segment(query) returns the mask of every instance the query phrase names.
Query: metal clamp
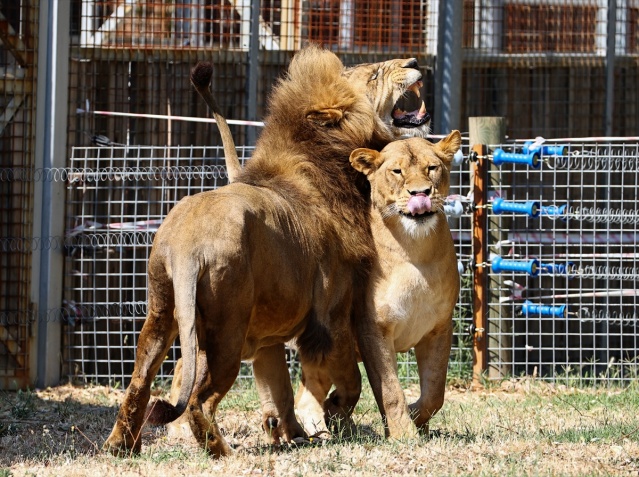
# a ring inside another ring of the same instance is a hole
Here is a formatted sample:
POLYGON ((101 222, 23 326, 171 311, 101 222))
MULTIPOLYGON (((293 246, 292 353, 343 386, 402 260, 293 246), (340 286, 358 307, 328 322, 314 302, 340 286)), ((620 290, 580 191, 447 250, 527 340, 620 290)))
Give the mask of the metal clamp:
POLYGON ((470 336, 474 338, 476 333, 482 333, 482 334, 486 331, 485 328, 481 327, 476 327, 473 322, 473 324, 470 324, 467 330, 470 336))

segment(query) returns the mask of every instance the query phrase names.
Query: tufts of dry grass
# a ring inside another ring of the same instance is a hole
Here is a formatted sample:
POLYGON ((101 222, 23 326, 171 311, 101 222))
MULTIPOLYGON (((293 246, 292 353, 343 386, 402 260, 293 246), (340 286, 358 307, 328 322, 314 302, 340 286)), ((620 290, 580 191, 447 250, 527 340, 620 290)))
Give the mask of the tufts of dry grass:
MULTIPOLYGON (((384 441, 380 418, 368 386, 354 414, 361 433, 348 441, 336 438, 312 446, 272 448, 266 445, 259 424, 259 405, 254 387, 245 384, 236 386, 225 400, 219 416, 226 435, 236 448, 234 456, 214 461, 197 447, 189 436, 167 435, 165 428, 145 428, 141 455, 120 459, 101 453, 100 447, 111 430, 123 392, 99 386, 77 387, 68 385, 44 390, 13 393, 0 392, 0 477, 28 475, 49 476, 176 476, 233 475, 324 476, 337 475, 378 476, 395 475, 513 475, 636 475, 639 471, 639 394, 636 388, 579 389, 524 379, 508 381, 475 391, 450 387, 443 410, 432 420, 430 437, 401 443, 384 441)), ((412 387, 406 390, 409 397, 415 397, 419 389, 412 387)))

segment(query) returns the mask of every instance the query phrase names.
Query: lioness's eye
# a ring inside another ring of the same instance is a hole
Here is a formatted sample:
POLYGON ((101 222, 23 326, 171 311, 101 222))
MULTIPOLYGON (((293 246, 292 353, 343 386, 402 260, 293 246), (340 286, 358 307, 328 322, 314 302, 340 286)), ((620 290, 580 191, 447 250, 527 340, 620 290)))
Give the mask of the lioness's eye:
POLYGON ((401 175, 402 172, 401 169, 393 169, 392 172, 396 174, 401 175))
POLYGON ((437 165, 430 165, 428 168, 429 172, 431 172, 437 170, 439 166, 437 165))
POLYGON ((370 78, 369 81, 371 81, 376 80, 379 74, 379 70, 373 74, 370 78))

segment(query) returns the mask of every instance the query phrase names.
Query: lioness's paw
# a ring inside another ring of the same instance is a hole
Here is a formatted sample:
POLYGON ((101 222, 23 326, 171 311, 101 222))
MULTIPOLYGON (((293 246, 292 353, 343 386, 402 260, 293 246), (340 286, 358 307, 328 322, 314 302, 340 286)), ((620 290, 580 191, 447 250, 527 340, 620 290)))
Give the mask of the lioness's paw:
POLYGON ((130 445, 123 440, 112 439, 110 438, 102 445, 102 450, 111 454, 116 457, 124 458, 139 454, 141 445, 130 444, 130 445))

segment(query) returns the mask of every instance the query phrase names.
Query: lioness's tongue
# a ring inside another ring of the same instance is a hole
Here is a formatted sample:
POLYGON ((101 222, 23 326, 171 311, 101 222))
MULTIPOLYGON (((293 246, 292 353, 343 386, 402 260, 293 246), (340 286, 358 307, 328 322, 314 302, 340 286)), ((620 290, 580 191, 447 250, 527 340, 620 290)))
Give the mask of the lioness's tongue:
POLYGON ((420 194, 411 197, 408 202, 407 207, 409 211, 413 216, 425 213, 431 211, 431 202, 430 197, 426 195, 420 194))

